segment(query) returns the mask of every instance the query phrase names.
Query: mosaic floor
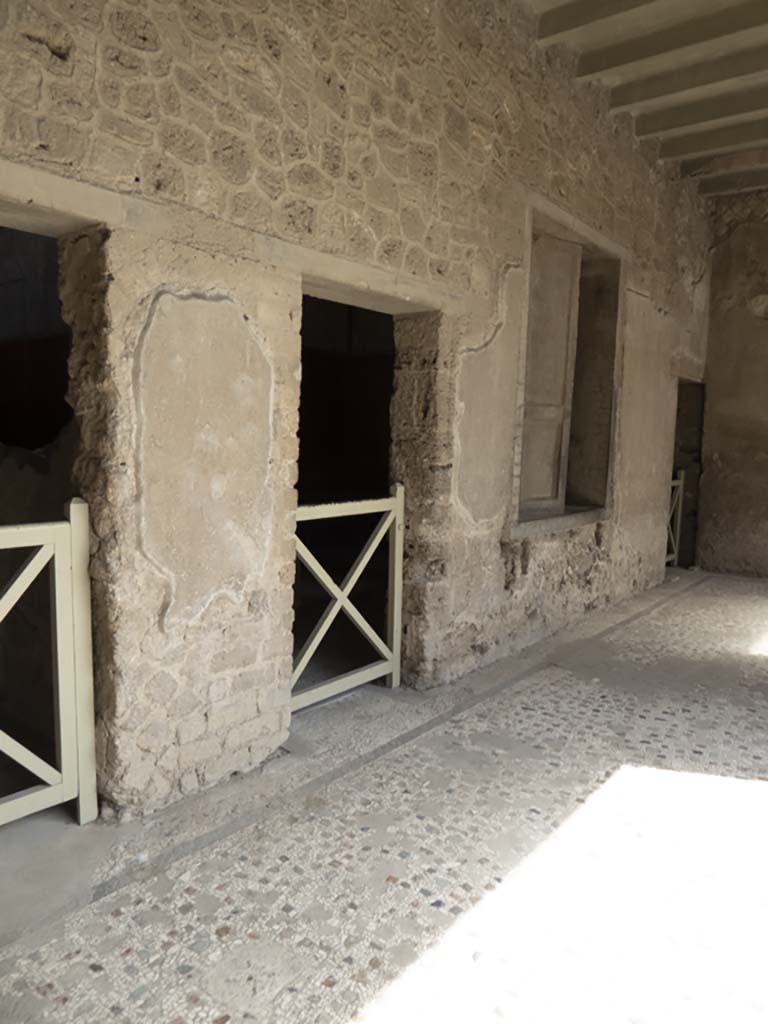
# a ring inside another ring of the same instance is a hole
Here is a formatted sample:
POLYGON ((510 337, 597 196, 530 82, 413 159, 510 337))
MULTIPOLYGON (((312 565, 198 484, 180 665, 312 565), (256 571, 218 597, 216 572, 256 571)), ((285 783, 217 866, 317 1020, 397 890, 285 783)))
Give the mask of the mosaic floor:
POLYGON ((283 784, 278 797, 222 828, 220 795, 208 829, 174 845, 168 821, 182 822, 183 806, 134 829, 122 855, 95 871, 101 880, 75 908, 0 949, 0 1021, 4 1024, 43 1022, 331 1024, 492 1024, 658 1024, 755 1022, 768 1020, 768 977, 764 969, 768 896, 768 583, 701 575, 599 616, 527 656, 441 694, 385 694, 370 687, 297 718, 293 745, 267 777, 283 784), (361 726, 350 757, 340 755, 351 720, 361 726), (149 851, 139 872, 125 850, 135 851, 140 836, 149 851), (385 707, 399 724, 372 741, 385 707), (321 730, 324 755, 301 756, 317 748, 321 730))

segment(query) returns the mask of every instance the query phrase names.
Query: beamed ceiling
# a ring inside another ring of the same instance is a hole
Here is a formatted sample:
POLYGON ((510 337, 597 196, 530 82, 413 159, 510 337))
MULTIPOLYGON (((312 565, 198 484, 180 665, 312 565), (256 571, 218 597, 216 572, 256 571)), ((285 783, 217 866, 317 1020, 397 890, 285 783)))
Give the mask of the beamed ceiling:
POLYGON ((539 45, 566 44, 578 53, 578 78, 602 83, 610 89, 611 108, 632 113, 638 138, 658 141, 659 159, 680 163, 682 175, 698 180, 700 191, 707 196, 768 189, 768 0, 535 0, 531 0, 538 15, 539 45))

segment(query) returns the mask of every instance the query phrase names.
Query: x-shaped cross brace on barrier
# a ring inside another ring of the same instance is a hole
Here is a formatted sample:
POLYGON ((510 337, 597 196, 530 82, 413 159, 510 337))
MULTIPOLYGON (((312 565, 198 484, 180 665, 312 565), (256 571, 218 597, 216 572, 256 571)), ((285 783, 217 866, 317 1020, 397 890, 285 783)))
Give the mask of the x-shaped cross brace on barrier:
MULTIPOLYGON (((52 559, 54 552, 52 544, 44 544, 29 556, 0 594, 0 622, 1 624, 52 559)), ((48 785, 54 785, 62 781, 61 773, 14 739, 7 733, 0 729, 0 751, 22 767, 48 785)))
POLYGON ((303 542, 297 537, 296 544, 297 556, 331 597, 331 601, 300 651, 292 674, 292 687, 298 681, 340 611, 344 612, 381 655, 384 659, 393 659, 392 651, 352 602, 349 596, 376 550, 392 525, 395 515, 393 511, 384 513, 340 586, 334 580, 303 542))

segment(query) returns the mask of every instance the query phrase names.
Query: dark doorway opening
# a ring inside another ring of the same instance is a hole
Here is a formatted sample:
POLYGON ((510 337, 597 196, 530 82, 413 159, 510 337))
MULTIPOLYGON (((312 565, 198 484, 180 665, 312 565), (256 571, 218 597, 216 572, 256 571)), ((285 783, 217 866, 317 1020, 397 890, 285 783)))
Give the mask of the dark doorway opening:
POLYGON ((678 397, 674 459, 674 477, 684 473, 683 504, 678 563, 679 567, 690 568, 696 564, 699 509, 700 482, 702 470, 702 445, 705 393, 705 388, 702 383, 680 380, 678 386, 678 397))
MULTIPOLYGON (((65 501, 72 496, 71 474, 77 445, 77 430, 71 406, 66 401, 71 334, 60 313, 57 239, 0 227, 0 522, 2 526, 63 519, 65 501)), ((50 569, 46 569, 22 596, 0 624, 0 722, 4 730, 48 763, 56 764, 51 633, 50 569)), ((0 756, 0 797, 28 785, 31 777, 8 757, 0 756)), ((34 550, 0 549, 0 594, 34 550)))
MULTIPOLYGON (((395 364, 394 322, 391 316, 361 308, 306 296, 302 305, 302 378, 299 417, 299 505, 308 505, 387 497, 390 489, 391 404, 395 364)), ((342 583, 380 518, 374 514, 298 523, 297 534, 338 584, 342 583)), ((375 661, 379 656, 345 614, 340 611, 298 684, 297 691, 308 688, 375 661)), ((379 547, 351 594, 351 600, 381 637, 386 636, 388 548, 386 539, 379 547)), ((294 602, 294 655, 298 655, 329 603, 329 595, 302 563, 297 562, 294 602)))
POLYGON ((302 379, 299 421, 299 473, 298 488, 300 504, 352 500, 387 495, 389 485, 390 413, 394 368, 394 324, 392 316, 360 308, 305 296, 303 304, 302 325, 302 379))
POLYGON ((58 283, 58 245, 56 239, 0 227, 0 525, 62 519, 64 502, 71 496, 71 473, 77 446, 77 426, 66 398, 68 387, 68 362, 71 346, 71 333, 61 316, 58 283))
POLYGON ((58 249, 56 239, 0 227, 0 416, 0 444, 30 450, 40 449, 53 442, 61 430, 72 418, 72 410, 66 400, 68 381, 67 365, 71 344, 71 332, 61 317, 58 290, 58 249))

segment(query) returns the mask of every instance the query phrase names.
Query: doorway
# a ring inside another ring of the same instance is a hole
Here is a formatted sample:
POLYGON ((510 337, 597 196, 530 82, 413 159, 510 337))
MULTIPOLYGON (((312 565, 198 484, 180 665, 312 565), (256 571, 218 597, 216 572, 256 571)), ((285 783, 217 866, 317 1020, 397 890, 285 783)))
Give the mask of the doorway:
POLYGON ((302 314, 302 377, 299 419, 299 466, 298 489, 300 505, 386 496, 390 483, 390 458, 391 436, 390 412, 394 375, 394 318, 386 314, 305 295, 302 314))
POLYGON ((392 603, 398 535, 402 539, 402 498, 390 494, 391 407, 395 364, 394 320, 391 315, 305 295, 302 316, 302 379, 299 415, 298 554, 294 598, 294 709, 390 673, 385 663, 395 661, 392 603), (324 631, 316 644, 318 627, 324 631))
MULTIPOLYGON (((67 397, 71 333, 61 316, 59 293, 58 239, 0 227, 0 526, 47 523, 63 519, 65 501, 72 496, 71 474, 78 441, 77 428, 67 397)), ((57 761, 54 663, 55 627, 50 596, 54 569, 51 561, 0 618, 0 720, 2 728, 34 756, 52 765, 57 761)), ((10 582, 17 580, 35 548, 0 546, 0 596, 11 593, 10 582)), ((0 798, 23 789, 40 780, 6 753, 0 752, 0 798)))
POLYGON ((673 478, 680 481, 681 501, 679 532, 679 542, 677 546, 677 566, 689 569, 696 564, 699 511, 700 482, 702 470, 702 447, 705 393, 705 384, 680 379, 678 383, 678 399, 676 423, 673 478))

